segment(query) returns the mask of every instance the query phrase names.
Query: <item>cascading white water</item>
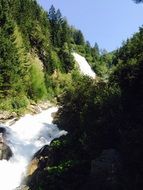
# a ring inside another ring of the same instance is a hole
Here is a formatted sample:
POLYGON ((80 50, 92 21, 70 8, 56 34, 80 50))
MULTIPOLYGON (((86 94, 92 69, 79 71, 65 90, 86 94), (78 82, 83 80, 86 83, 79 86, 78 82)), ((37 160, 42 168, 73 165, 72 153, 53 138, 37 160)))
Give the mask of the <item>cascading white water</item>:
POLYGON ((0 190, 13 190, 20 185, 22 179, 26 170, 27 165, 34 153, 38 150, 43 146, 50 143, 52 139, 59 137, 66 134, 66 131, 60 131, 57 127, 57 126, 52 123, 53 118, 52 117, 52 113, 57 111, 57 107, 53 107, 46 110, 41 112, 41 113, 34 115, 27 115, 18 120, 16 123, 11 126, 6 126, 6 132, 7 130, 6 138, 7 142, 5 142, 9 145, 13 152, 13 156, 9 161, 3 160, 0 161, 0 190))
POLYGON ((79 71, 80 70, 82 74, 86 75, 94 79, 96 78, 96 74, 95 73, 91 68, 91 67, 84 57, 74 52, 74 53, 71 54, 75 57, 74 58, 77 63, 79 67, 79 71))

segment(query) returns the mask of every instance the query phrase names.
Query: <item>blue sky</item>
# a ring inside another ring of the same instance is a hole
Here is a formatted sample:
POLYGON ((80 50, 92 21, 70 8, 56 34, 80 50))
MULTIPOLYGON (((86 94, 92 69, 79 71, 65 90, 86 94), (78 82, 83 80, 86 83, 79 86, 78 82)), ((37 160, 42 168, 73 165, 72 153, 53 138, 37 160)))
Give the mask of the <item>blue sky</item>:
POLYGON ((69 24, 82 31, 86 40, 88 40, 93 46, 96 41, 100 47, 98 48, 105 49, 108 51, 112 51, 121 46, 122 42, 133 35, 143 24, 143 4, 136 4, 131 0, 37 0, 41 6, 42 5, 45 10, 49 10, 49 7, 53 4, 56 9, 60 9, 63 16, 67 18, 69 24))

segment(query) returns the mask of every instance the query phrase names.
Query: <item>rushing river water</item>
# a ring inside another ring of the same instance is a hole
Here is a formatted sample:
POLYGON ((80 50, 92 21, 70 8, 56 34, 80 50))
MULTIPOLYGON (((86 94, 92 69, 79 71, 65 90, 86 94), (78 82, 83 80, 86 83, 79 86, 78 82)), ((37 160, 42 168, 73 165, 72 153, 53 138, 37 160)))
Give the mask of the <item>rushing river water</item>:
POLYGON ((96 76, 95 72, 94 72, 89 64, 85 58, 85 57, 82 56, 74 52, 74 53, 71 54, 75 57, 74 58, 78 65, 79 69, 81 73, 81 74, 86 75, 94 79, 96 78, 96 76))
POLYGON ((34 115, 27 115, 18 120, 18 121, 11 126, 5 126, 7 132, 6 135, 6 143, 10 146, 11 150, 12 148, 13 156, 9 161, 3 160, 0 161, 0 190, 13 190, 20 185, 22 178, 23 178, 26 171, 27 164, 28 164, 33 154, 43 146, 50 143, 52 139, 56 138, 62 135, 66 134, 66 132, 64 131, 60 131, 57 127, 57 126, 52 123, 53 119, 52 117, 52 113, 57 111, 57 107, 53 107, 46 110, 41 112, 41 113, 34 115))
MULTIPOLYGON (((52 107, 47 110, 43 111, 39 114, 33 115, 27 115, 18 120, 17 122, 10 126, 8 124, 5 126, 6 130, 6 144, 12 149, 13 155, 13 156, 9 161, 3 160, 0 161, 0 190, 15 190, 15 188, 19 186, 25 174, 27 166, 32 157, 34 153, 40 149, 43 146, 50 143, 52 139, 56 138, 62 135, 66 134, 66 131, 60 131, 57 127, 57 126, 52 123, 53 119, 52 117, 52 113, 57 111, 57 107, 52 107)), ((80 55, 76 53, 73 53, 74 58, 77 63, 82 74, 87 75, 95 80, 96 76, 96 75, 93 71, 88 63, 85 58, 80 55)))

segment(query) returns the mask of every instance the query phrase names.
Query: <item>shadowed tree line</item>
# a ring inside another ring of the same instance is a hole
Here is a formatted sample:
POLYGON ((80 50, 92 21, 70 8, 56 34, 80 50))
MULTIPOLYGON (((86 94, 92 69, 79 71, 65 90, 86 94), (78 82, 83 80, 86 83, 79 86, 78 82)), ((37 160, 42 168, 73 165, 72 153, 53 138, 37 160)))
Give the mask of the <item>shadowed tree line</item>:
POLYGON ((130 39, 124 42, 123 46, 114 52, 114 57, 112 61, 113 68, 108 80, 107 82, 101 78, 97 80, 93 80, 87 77, 82 77, 78 75, 74 75, 75 79, 71 86, 68 86, 65 93, 58 97, 59 109, 55 116, 54 121, 60 128, 68 131, 68 135, 52 142, 45 152, 45 165, 43 170, 40 169, 40 164, 37 170, 28 182, 28 184, 32 190, 37 186, 41 187, 41 189, 45 189, 47 187, 50 189, 67 189, 65 190, 80 189, 115 190, 134 190, 143 188, 143 184, 142 180, 143 176, 143 127, 143 69, 143 57, 142 53, 143 43, 143 28, 141 27, 138 32, 130 39))
MULTIPOLYGON (((0 0, 0 61, 0 108, 3 109, 21 111, 31 102, 49 98, 57 97, 59 106, 59 109, 55 117, 54 121, 60 128, 68 131, 68 135, 52 141, 51 145, 43 148, 38 156, 39 161, 37 170, 28 178, 27 182, 31 190, 44 189, 54 190, 93 189, 106 190, 110 189, 128 190, 143 189, 143 166, 142 162, 143 158, 143 85, 143 27, 130 39, 125 42, 122 47, 111 53, 103 52, 100 51, 97 44, 93 47, 85 40, 81 31, 70 26, 59 10, 57 10, 52 6, 47 14, 34 0, 17 0, 9 1, 0 0), (80 76, 78 72, 74 67, 74 62, 70 52, 75 51, 85 56, 99 76, 96 81, 86 77, 80 76)), ((139 3, 143 1, 135 1, 139 3)))

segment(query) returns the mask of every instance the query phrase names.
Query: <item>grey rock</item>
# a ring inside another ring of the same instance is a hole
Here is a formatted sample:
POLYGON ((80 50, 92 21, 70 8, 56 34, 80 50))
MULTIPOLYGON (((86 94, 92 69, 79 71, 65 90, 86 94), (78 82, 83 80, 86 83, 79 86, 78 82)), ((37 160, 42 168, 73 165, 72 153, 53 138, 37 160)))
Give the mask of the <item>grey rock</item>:
POLYGON ((6 129, 4 127, 0 127, 0 133, 5 134, 6 133, 6 129))
POLYGON ((13 155, 12 151, 9 146, 4 143, 5 142, 0 142, 0 160, 4 160, 2 159, 9 160, 12 156, 13 155))
POLYGON ((3 123, 7 120, 11 119, 18 116, 17 115, 15 112, 1 111, 0 112, 0 122, 3 123))
POLYGON ((103 150, 99 157, 98 157, 94 160, 92 160, 91 165, 91 170, 89 182, 90 189, 103 190, 124 190, 123 179, 123 173, 121 157, 118 151, 114 149, 106 149, 108 150, 103 150), (95 188, 92 188, 93 187, 95 188))

